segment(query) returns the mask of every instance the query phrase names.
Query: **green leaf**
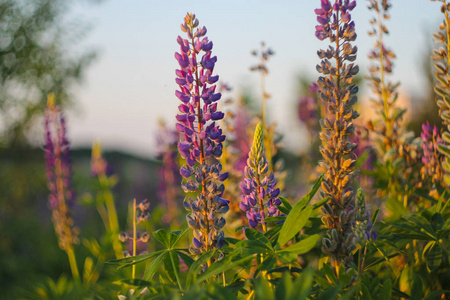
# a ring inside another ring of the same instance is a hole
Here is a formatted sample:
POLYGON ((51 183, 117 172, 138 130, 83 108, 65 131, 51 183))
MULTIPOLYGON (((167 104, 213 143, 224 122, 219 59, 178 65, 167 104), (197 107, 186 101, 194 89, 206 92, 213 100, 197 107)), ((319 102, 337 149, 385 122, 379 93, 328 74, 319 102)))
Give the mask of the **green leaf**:
POLYGON ((203 281, 215 275, 217 275, 233 268, 248 261, 253 259, 253 255, 245 256, 243 257, 239 255, 229 255, 229 256, 220 261, 218 261, 211 265, 205 272, 201 274, 198 278, 199 281, 203 281))
POLYGON ((283 225, 278 238, 278 243, 282 246, 284 245, 298 233, 306 224, 313 210, 313 206, 309 206, 304 209, 304 205, 300 201, 295 205, 290 213, 287 217, 283 225))
POLYGON ((414 278, 413 284, 411 288, 411 291, 410 300, 420 300, 422 296, 423 290, 422 292, 423 286, 423 284, 421 279, 419 275, 416 275, 414 278))
POLYGON ((277 216, 275 217, 268 217, 264 218, 264 222, 268 223, 283 222, 285 221, 286 217, 284 216, 277 216))
POLYGON ((169 237, 167 231, 164 229, 160 229, 154 232, 153 233, 154 238, 163 244, 166 248, 170 248, 169 241, 169 237))
POLYGON ((443 225, 444 225, 444 221, 443 217, 440 213, 437 213, 433 214, 430 221, 431 225, 435 232, 441 229, 442 229, 443 225))
POLYGON ((189 229, 184 230, 183 232, 181 231, 174 231, 169 233, 164 229, 160 229, 153 233, 153 237, 157 240, 163 244, 167 249, 172 249, 181 239, 188 231, 189 229))
POLYGON ((273 291, 265 277, 261 276, 256 279, 256 280, 254 284, 255 298, 253 299, 258 300, 271 300, 275 299, 274 296, 273 291))
POLYGON ((144 274, 144 280, 151 281, 159 266, 161 264, 168 253, 168 252, 167 250, 163 251, 164 252, 152 260, 146 268, 144 274))
POLYGON ((271 248, 270 242, 264 234, 257 230, 252 228, 247 228, 245 231, 245 236, 246 236, 248 240, 257 241, 269 246, 271 248))
POLYGON ((294 285, 293 294, 289 295, 289 299, 295 300, 294 299, 302 300, 307 299, 308 296, 313 283, 313 278, 314 272, 312 268, 311 267, 307 267, 307 268, 303 270, 303 272, 301 276, 295 280, 294 285))
POLYGON ((424 300, 430 300, 441 299, 445 299, 442 297, 441 296, 445 294, 449 294, 450 292, 450 290, 440 290, 438 291, 434 291, 428 292, 424 300))
POLYGON ((277 252, 285 252, 294 253, 298 255, 303 254, 309 251, 313 248, 314 248, 320 238, 320 235, 316 234, 311 236, 310 236, 303 240, 293 245, 283 249, 282 249, 277 252))
POLYGON ((215 251, 214 250, 212 251, 206 252, 201 255, 195 262, 193 262, 189 270, 186 281, 186 288, 189 288, 192 282, 200 270, 201 267, 205 264, 206 264, 209 259, 214 255, 215 251))
POLYGON ((282 202, 284 206, 285 207, 290 211, 292 208, 292 206, 287 199, 283 197, 279 197, 279 198, 282 202))
POLYGON ((124 258, 120 259, 113 259, 106 262, 108 264, 116 264, 120 265, 118 269, 134 265, 135 264, 139 263, 157 256, 166 251, 167 250, 161 250, 159 251, 147 254, 129 257, 124 258))
POLYGON ((262 242, 261 241, 253 240, 242 240, 235 245, 236 250, 240 249, 238 248, 243 248, 253 250, 255 251, 252 253, 264 253, 273 252, 273 250, 268 246, 262 242))
POLYGON ((176 246, 180 241, 185 234, 189 231, 189 228, 188 228, 183 231, 174 231, 170 233, 170 241, 169 239, 170 248, 172 248, 176 246))
POLYGON ((148 287, 152 285, 152 283, 151 282, 140 279, 134 278, 136 279, 124 279, 117 281, 113 282, 114 284, 123 285, 128 285, 136 287, 148 287))
POLYGON ((187 266, 189 268, 190 268, 194 261, 190 256, 185 254, 185 253, 178 250, 175 251, 177 254, 183 261, 187 266))
POLYGON ((171 251, 169 251, 164 260, 164 267, 171 281, 175 283, 178 283, 180 290, 182 289, 179 278, 180 276, 180 265, 179 261, 178 256, 175 252, 171 251))
POLYGON ((426 265, 429 272, 433 272, 437 270, 439 267, 442 261, 442 250, 440 246, 435 242, 430 240, 424 248, 423 252, 422 257, 425 257, 426 261, 426 265))
POLYGON ((388 280, 385 280, 380 291, 378 296, 380 300, 381 299, 391 299, 392 289, 392 283, 390 279, 386 279, 388 280))
POLYGON ((274 254, 270 254, 265 256, 263 262, 257 267, 258 272, 263 271, 271 270, 272 269, 276 266, 277 260, 276 256, 274 254))
POLYGON ((339 292, 341 288, 340 286, 337 286, 329 288, 322 293, 315 299, 318 300, 324 300, 337 299, 336 297, 339 292))
POLYGON ((314 204, 313 207, 314 210, 319 208, 325 204, 330 198, 331 197, 327 197, 323 199, 314 204))

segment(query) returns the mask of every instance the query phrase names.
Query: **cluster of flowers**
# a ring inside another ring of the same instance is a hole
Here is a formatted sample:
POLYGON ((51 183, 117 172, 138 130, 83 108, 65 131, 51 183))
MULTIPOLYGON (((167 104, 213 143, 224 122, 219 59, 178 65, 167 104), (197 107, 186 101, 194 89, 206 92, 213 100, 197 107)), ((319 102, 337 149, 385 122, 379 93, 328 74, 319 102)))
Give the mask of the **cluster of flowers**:
POLYGON ((53 93, 48 97, 48 104, 45 113, 45 147, 46 169, 49 191, 50 189, 49 201, 49 205, 52 211, 52 217, 61 250, 68 251, 74 244, 78 243, 78 230, 74 225, 71 210, 74 204, 74 194, 72 189, 71 174, 70 146, 66 134, 66 126, 65 119, 59 108, 55 106, 53 93))
POLYGON ((196 200, 186 196, 184 203, 185 208, 193 212, 187 215, 188 224, 194 231, 193 245, 189 248, 193 255, 216 248, 221 248, 224 242, 224 234, 221 230, 225 224, 225 219, 219 215, 225 213, 229 210, 229 201, 222 198, 225 188, 222 182, 227 179, 228 173, 222 172, 222 166, 219 160, 222 154, 225 137, 216 122, 224 117, 224 113, 217 109, 217 101, 221 98, 221 94, 215 92, 218 75, 212 76, 217 57, 211 55, 212 43, 205 35, 207 31, 205 27, 199 27, 199 23, 194 14, 187 14, 181 27, 182 31, 187 34, 188 40, 179 36, 177 41, 180 46, 180 53, 175 53, 175 57, 182 69, 176 70, 176 83, 180 86, 175 95, 183 102, 179 107, 180 114, 176 116, 178 122, 176 127, 185 139, 178 144, 179 153, 186 161, 186 165, 180 169, 180 174, 185 178, 182 184, 183 190, 187 193, 197 193, 196 200), (202 56, 199 60, 199 55, 203 52, 202 56))
POLYGON ((265 232, 266 228, 264 220, 266 216, 279 216, 279 211, 277 207, 282 202, 278 197, 280 189, 276 187, 277 182, 274 176, 273 172, 269 172, 269 168, 265 152, 262 124, 258 124, 256 128, 252 145, 244 172, 245 176, 243 181, 240 185, 243 194, 241 203, 239 205, 242 210, 245 211, 250 227, 256 228, 260 221, 265 232))
POLYGON ((438 96, 438 100, 437 103, 439 108, 439 112, 445 129, 442 135, 443 143, 438 145, 438 149, 444 156, 445 162, 443 163, 444 175, 444 183, 449 187, 450 185, 450 120, 448 116, 450 115, 450 100, 448 95, 450 94, 450 81, 448 78, 448 71, 450 64, 448 48, 450 48, 450 32, 448 31, 450 20, 449 14, 450 10, 450 6, 446 0, 431 0, 442 2, 441 10, 444 14, 445 17, 443 22, 440 26, 440 31, 434 34, 435 42, 440 45, 439 49, 433 50, 433 55, 431 58, 433 61, 435 70, 436 82, 435 90, 438 96))
POLYGON ((356 58, 357 47, 349 43, 356 40, 355 25, 351 18, 350 12, 356 5, 356 1, 338 0, 332 5, 329 0, 321 0, 321 8, 315 10, 319 24, 316 28, 316 37, 321 40, 329 39, 331 43, 335 43, 335 47, 330 45, 327 50, 318 50, 318 57, 323 60, 317 67, 318 72, 324 74, 317 81, 319 88, 318 95, 327 105, 327 115, 320 122, 322 129, 320 136, 322 143, 320 150, 323 157, 320 167, 324 174, 321 197, 329 197, 330 201, 324 205, 322 209, 323 214, 322 220, 328 229, 327 233, 322 242, 322 250, 331 257, 332 263, 338 266, 343 259, 349 257, 354 247, 352 226, 351 226, 354 216, 353 206, 354 193, 352 185, 356 163, 352 155, 357 146, 349 140, 354 135, 355 129, 352 121, 360 115, 352 108, 357 101, 356 94, 358 90, 357 86, 353 83, 353 76, 357 74, 359 70, 358 66, 352 63, 356 58), (334 58, 335 66, 330 60, 334 58))
POLYGON ((397 150, 400 145, 399 137, 402 135, 400 123, 403 115, 403 110, 398 107, 396 103, 398 96, 397 88, 400 84, 391 82, 386 80, 386 76, 392 73, 393 65, 393 61, 396 57, 394 53, 383 43, 383 37, 389 33, 384 22, 390 18, 389 11, 391 5, 389 0, 369 0, 369 10, 375 11, 376 15, 370 22, 372 28, 368 35, 377 36, 373 49, 369 53, 368 58, 372 61, 367 78, 370 86, 375 97, 371 99, 375 109, 379 117, 375 122, 369 124, 369 128, 376 132, 382 143, 381 153, 384 154, 391 149, 397 150))
POLYGON ((311 136, 315 135, 318 131, 319 117, 319 109, 317 101, 317 93, 319 89, 318 85, 314 82, 309 86, 308 90, 308 94, 301 97, 298 102, 298 116, 300 121, 305 124, 311 136))
POLYGON ((422 131, 421 136, 422 142, 421 146, 423 153, 421 159, 424 166, 421 170, 422 179, 426 176, 431 177, 433 183, 438 184, 442 184, 443 178, 442 160, 443 156, 438 150, 438 146, 444 143, 440 135, 436 126, 432 127, 428 122, 422 125, 422 131))
POLYGON ((356 243, 362 246, 364 246, 368 240, 377 240, 377 233, 373 229, 373 224, 370 218, 370 212, 366 209, 365 198, 365 194, 362 189, 358 189, 356 197, 354 228, 356 243))
MULTIPOLYGON (((141 202, 136 207, 136 199, 134 199, 133 212, 133 236, 130 237, 127 232, 122 232, 119 236, 119 240, 124 243, 131 240, 131 245, 128 245, 127 249, 134 249, 132 254, 127 250, 124 251, 123 254, 125 257, 136 256, 136 243, 138 242, 147 243, 150 239, 150 235, 146 232, 141 233, 136 230, 137 224, 150 220, 150 215, 149 208, 150 204, 148 200, 146 199, 141 202)), ((146 253, 146 246, 142 246, 143 250, 137 255, 141 255, 146 253)))

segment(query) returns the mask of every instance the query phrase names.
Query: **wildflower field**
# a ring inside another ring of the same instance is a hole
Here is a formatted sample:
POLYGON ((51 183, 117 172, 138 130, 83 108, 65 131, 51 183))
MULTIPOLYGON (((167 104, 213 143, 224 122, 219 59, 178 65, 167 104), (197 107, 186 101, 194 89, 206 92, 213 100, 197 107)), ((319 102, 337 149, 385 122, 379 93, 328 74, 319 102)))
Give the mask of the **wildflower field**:
MULTIPOLYGON (((169 121, 161 122, 158 137, 158 163, 151 166, 136 161, 151 177, 148 181, 157 184, 157 191, 141 199, 116 188, 123 174, 114 172, 115 158, 102 152, 101 143, 93 143, 89 162, 74 167, 67 130, 71 130, 57 92, 48 94, 43 125, 45 133, 39 155, 46 172, 37 167, 29 170, 35 176, 46 177, 48 212, 43 214, 53 222, 52 236, 35 237, 50 247, 36 277, 28 277, 21 287, 5 293, 7 299, 347 299, 450 299, 450 79, 450 4, 446 0, 422 1, 441 10, 442 22, 433 35, 435 46, 428 60, 432 65, 433 109, 440 118, 423 121, 419 135, 411 130, 403 118, 408 112, 399 102, 399 82, 392 82, 397 52, 384 42, 389 33, 390 10, 393 0, 313 0, 317 3, 314 39, 320 40, 322 47, 317 49, 315 81, 305 83, 298 101, 298 117, 310 142, 307 151, 301 155, 287 154, 277 127, 283 120, 269 121, 268 103, 273 97, 265 87, 270 79, 270 60, 277 52, 264 43, 251 53, 254 64, 248 67, 260 80, 256 110, 247 98, 233 99, 228 86, 214 70, 220 62, 201 16, 189 12, 181 19, 179 35, 172 38, 179 47, 173 58, 178 64, 173 76, 177 86, 172 95, 178 102, 178 113, 169 121), (358 29, 351 15, 357 5, 366 7, 372 14, 370 36, 374 45, 369 53, 358 52, 358 29), (357 93, 363 83, 369 86, 371 117, 362 119, 357 93), (370 59, 370 69, 361 77, 358 63, 361 55, 370 59), (118 205, 118 197, 129 198, 128 206, 118 205), (42 276, 49 266, 61 271, 42 276)), ((20 279, 3 276, 4 288, 20 279)), ((0 171, 2 178, 15 175, 0 171)), ((8 256, 0 260, 7 267, 8 256)))

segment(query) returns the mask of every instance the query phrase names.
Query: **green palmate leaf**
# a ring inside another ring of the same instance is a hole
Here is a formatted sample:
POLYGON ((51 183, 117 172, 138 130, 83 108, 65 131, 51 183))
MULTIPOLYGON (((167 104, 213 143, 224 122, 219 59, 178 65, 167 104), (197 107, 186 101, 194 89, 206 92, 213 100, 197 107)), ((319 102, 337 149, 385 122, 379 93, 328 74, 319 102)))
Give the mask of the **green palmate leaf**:
POLYGON ((245 236, 246 236, 248 240, 257 241, 258 241, 266 245, 271 248, 270 242, 264 234, 257 230, 252 228, 247 228, 245 231, 245 236))
POLYGON ((253 259, 253 255, 248 255, 244 256, 238 255, 234 255, 232 254, 220 261, 218 261, 211 265, 205 272, 201 274, 198 278, 199 281, 203 281, 206 280, 211 277, 227 271, 253 259))
POLYGON ((316 234, 311 236, 310 236, 293 245, 278 251, 276 251, 280 253, 285 252, 296 254, 298 255, 303 254, 309 251, 313 248, 314 248, 320 238, 320 235, 316 234))
POLYGON ((188 231, 190 229, 187 229, 182 232, 183 231, 178 231, 168 232, 164 229, 160 229, 153 233, 153 237, 157 240, 163 244, 166 248, 170 249, 174 247, 188 231))
POLYGON ((166 250, 158 256, 153 259, 148 265, 145 270, 144 275, 144 280, 151 281, 158 268, 168 254, 168 251, 166 250))
POLYGON ((242 240, 235 245, 237 251, 239 248, 249 249, 255 252, 252 253, 264 253, 273 252, 272 248, 260 241, 252 240, 242 240))
POLYGON ((106 263, 111 264, 116 264, 120 265, 119 268, 127 267, 144 261, 155 257, 166 251, 167 250, 161 250, 159 251, 147 254, 130 257, 128 257, 120 259, 113 259, 106 262, 106 263))
POLYGON ((284 245, 298 233, 306 224, 314 208, 311 206, 304 208, 304 204, 300 201, 295 205, 290 213, 287 217, 283 225, 278 238, 278 242, 281 246, 284 245))
POLYGON ((442 261, 442 250, 440 246, 435 242, 430 240, 424 248, 422 255, 425 258, 428 271, 432 272, 436 271, 439 267, 442 261))
POLYGON ((206 264, 209 259, 215 254, 215 250, 211 250, 213 251, 206 252, 201 255, 197 260, 193 262, 189 270, 186 281, 186 288, 190 288, 189 287, 197 275, 204 264, 206 264))
POLYGON ((437 239, 435 232, 432 227, 430 223, 427 219, 420 215, 414 214, 410 214, 412 215, 406 216, 403 218, 408 221, 411 224, 413 224, 417 226, 420 230, 420 232, 422 232, 426 234, 430 237, 434 239, 437 239))

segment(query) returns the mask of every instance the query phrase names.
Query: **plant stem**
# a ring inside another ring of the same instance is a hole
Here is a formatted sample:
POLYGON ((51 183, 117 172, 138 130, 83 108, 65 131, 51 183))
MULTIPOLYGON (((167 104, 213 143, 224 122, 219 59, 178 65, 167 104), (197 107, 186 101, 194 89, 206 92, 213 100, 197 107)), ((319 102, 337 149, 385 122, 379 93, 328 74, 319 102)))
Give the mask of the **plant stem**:
POLYGON ((66 248, 66 252, 68 256, 70 266, 73 277, 76 282, 79 282, 80 278, 77 265, 76 260, 75 254, 73 250, 73 248, 71 245, 66 248))
MULTIPOLYGON (((137 240, 136 221, 136 199, 134 199, 133 206, 133 256, 136 256, 136 249, 137 240)), ((133 264, 132 269, 132 279, 135 279, 135 264, 133 264)))
POLYGON ((112 236, 112 243, 116 258, 122 258, 122 246, 117 238, 119 231, 119 227, 117 214, 115 206, 114 199, 109 186, 108 177, 104 174, 100 174, 99 179, 101 186, 103 190, 103 195, 105 202, 108 217, 109 221, 109 229, 112 236))

